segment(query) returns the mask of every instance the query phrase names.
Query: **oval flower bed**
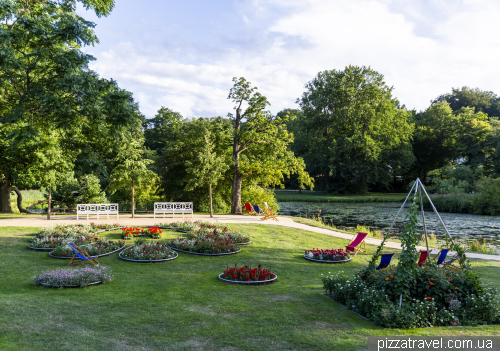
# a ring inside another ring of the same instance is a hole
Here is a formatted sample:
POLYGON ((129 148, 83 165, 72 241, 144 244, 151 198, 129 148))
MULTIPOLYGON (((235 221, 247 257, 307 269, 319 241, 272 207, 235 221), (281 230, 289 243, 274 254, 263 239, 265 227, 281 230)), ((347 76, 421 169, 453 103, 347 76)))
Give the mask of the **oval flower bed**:
POLYGON ((92 228, 92 229, 100 231, 108 231, 121 228, 123 226, 117 223, 111 224, 96 224, 92 222, 90 225, 92 228))
POLYGON ((192 254, 212 256, 237 254, 242 250, 238 249, 237 245, 226 239, 219 238, 215 239, 209 238, 196 238, 192 239, 186 238, 176 238, 168 241, 166 245, 174 250, 192 254))
POLYGON ((227 267, 227 269, 223 273, 219 275, 219 280, 229 283, 235 284, 250 285, 259 285, 272 283, 277 280, 277 275, 272 273, 267 269, 262 269, 262 265, 258 265, 257 268, 252 269, 251 267, 246 265, 240 268, 239 269, 235 263, 235 267, 231 268, 227 267))
POLYGON ((317 262, 326 263, 342 263, 349 262, 351 259, 350 255, 342 249, 323 250, 317 249, 307 250, 305 252, 304 258, 308 260, 317 262))
POLYGON ((123 240, 128 240, 132 239, 137 236, 144 236, 144 230, 139 228, 133 227, 125 227, 121 228, 122 232, 121 236, 123 240))
POLYGON ((135 245, 128 248, 121 252, 120 251, 119 257, 124 260, 128 261, 139 262, 160 262, 172 260, 177 258, 178 254, 167 247, 163 245, 158 242, 154 242, 144 243, 140 242, 135 245))
POLYGON ((246 235, 233 231, 226 227, 222 227, 207 225, 203 224, 197 231, 192 231, 188 232, 188 238, 214 238, 212 239, 220 238, 231 241, 233 243, 240 245, 249 244, 251 243, 250 238, 246 235))
POLYGON ((81 266, 75 268, 71 267, 65 268, 61 268, 44 272, 34 278, 33 283, 40 286, 61 288, 68 287, 83 287, 91 285, 95 285, 111 281, 114 277, 111 270, 105 266, 81 266))
MULTIPOLYGON (((91 256, 95 256, 99 257, 109 255, 113 253, 117 252, 121 250, 125 247, 125 241, 111 241, 107 239, 103 238, 89 245, 84 245, 76 244, 83 249, 91 256)), ((49 254, 51 257, 56 258, 68 259, 73 257, 74 253, 73 252, 67 243, 68 241, 66 240, 63 245, 58 246, 52 251, 49 254)))
POLYGON ((30 240, 30 244, 28 248, 34 250, 51 251, 69 241, 73 242, 78 245, 86 245, 91 243, 97 238, 93 235, 81 235, 73 237, 71 236, 50 236, 50 235, 46 237, 34 238, 30 240))

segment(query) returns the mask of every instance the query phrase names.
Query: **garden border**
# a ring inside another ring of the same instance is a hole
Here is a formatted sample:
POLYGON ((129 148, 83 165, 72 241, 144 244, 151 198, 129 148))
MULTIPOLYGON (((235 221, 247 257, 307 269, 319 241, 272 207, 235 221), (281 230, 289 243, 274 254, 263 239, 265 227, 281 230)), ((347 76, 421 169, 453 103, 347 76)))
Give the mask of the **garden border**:
POLYGON ((275 277, 271 279, 263 281, 240 281, 228 280, 221 277, 224 273, 220 273, 218 277, 219 280, 229 284, 242 285, 249 285, 254 286, 271 284, 277 281, 278 276, 276 274, 272 273, 270 273, 275 275, 275 277))
POLYGON ((188 251, 178 249, 165 245, 167 247, 175 251, 180 252, 197 255, 204 256, 220 256, 231 255, 239 253, 242 251, 241 248, 237 251, 233 252, 225 253, 212 254, 200 253, 188 251))
POLYGON ((99 285, 103 283, 102 281, 98 281, 89 284, 85 286, 71 285, 60 286, 56 286, 45 283, 40 283, 40 285, 44 287, 55 288, 85 288, 89 286, 94 286, 99 285))
MULTIPOLYGON (((111 252, 96 256, 92 256, 95 258, 97 258, 107 256, 120 251, 124 249, 126 245, 126 243, 124 243, 124 245, 122 247, 111 252)), ((49 256, 52 258, 61 259, 70 259, 73 257, 69 257, 55 256, 51 255, 51 252, 49 252, 49 256)), ((85 245, 80 245, 83 247, 87 246, 92 244, 87 244, 85 245)))
POLYGON ((308 258, 304 255, 303 257, 307 260, 315 262, 331 264, 342 263, 346 263, 351 261, 353 259, 351 258, 350 258, 347 260, 332 261, 324 260, 317 260, 308 258))
MULTIPOLYGON (((129 259, 121 257, 121 253, 120 251, 119 258, 125 261, 135 262, 140 263, 152 263, 169 261, 174 260, 179 256, 177 252, 168 247, 168 248, 176 254, 176 256, 172 258, 163 259, 159 260, 137 260, 129 259)), ((131 248, 136 245, 133 245, 128 248, 124 250, 123 251, 127 250, 131 248)))

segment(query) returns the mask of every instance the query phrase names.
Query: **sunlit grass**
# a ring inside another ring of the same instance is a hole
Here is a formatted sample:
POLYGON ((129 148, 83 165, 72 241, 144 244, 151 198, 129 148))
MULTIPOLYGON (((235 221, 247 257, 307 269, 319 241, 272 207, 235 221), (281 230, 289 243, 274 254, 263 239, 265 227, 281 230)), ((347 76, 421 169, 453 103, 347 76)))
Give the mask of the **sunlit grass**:
MULTIPOLYGON (((304 250, 314 248, 339 248, 347 245, 347 240, 287 227, 264 225, 241 224, 230 226, 250 236, 254 244, 243 247, 241 254, 218 257, 203 257, 180 253, 177 260, 154 264, 136 264, 120 260, 116 254, 98 259, 100 263, 111 268, 116 278, 109 284, 81 289, 49 289, 30 285, 31 278, 42 271, 65 266, 67 261, 49 258, 48 253, 27 251, 28 239, 36 232, 36 228, 0 227, 0 350, 210 350, 366 350, 366 337, 370 335, 388 336, 395 335, 496 335, 500 333, 500 327, 435 328, 406 330, 383 329, 361 318, 322 294, 321 274, 342 270, 353 274, 363 268, 377 247, 368 245, 368 255, 359 254, 348 264, 329 265, 309 262, 303 259, 304 250), (279 276, 276 284, 253 287, 229 285, 216 280, 218 273, 235 264, 261 264, 279 276)), ((500 289, 498 277, 499 261, 472 261, 477 265, 476 271, 483 281, 500 289)), ((112 240, 120 239, 120 230, 100 234, 112 240)), ((165 230, 163 240, 176 237, 179 233, 165 230)), ((396 252, 394 260, 398 257, 397 250, 387 248, 387 252, 396 252)))

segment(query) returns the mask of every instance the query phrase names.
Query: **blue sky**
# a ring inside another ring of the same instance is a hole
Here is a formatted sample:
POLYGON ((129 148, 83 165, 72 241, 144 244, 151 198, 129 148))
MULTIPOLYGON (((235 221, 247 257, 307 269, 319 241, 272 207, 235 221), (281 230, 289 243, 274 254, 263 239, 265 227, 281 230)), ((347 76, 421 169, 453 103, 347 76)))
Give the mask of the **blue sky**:
POLYGON ((83 17, 96 23, 96 32, 101 44, 83 49, 97 58, 90 66, 103 77, 116 79, 121 87, 133 92, 142 112, 151 118, 161 106, 169 107, 187 117, 227 116, 233 106, 227 95, 232 85, 232 77, 245 76, 271 103, 271 111, 275 113, 285 108, 297 108, 296 100, 304 92, 304 85, 320 71, 333 69, 342 70, 348 65, 369 66, 384 75, 387 84, 394 87, 393 95, 409 108, 425 109, 432 99, 454 87, 469 86, 493 91, 500 95, 498 59, 500 55, 500 28, 497 24, 500 0, 338 0, 198 1, 118 0, 112 13, 107 17, 97 18, 89 11, 79 10, 83 17))

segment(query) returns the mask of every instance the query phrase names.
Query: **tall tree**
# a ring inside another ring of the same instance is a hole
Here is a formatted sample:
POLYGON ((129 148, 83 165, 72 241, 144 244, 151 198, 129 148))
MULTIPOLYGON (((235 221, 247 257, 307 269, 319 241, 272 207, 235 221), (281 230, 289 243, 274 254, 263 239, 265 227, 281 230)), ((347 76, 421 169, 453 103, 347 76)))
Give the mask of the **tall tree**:
POLYGON ((234 84, 229 93, 228 98, 236 104, 234 108, 236 113, 234 116, 229 114, 233 121, 233 139, 232 158, 233 162, 232 183, 232 197, 231 214, 241 214, 241 189, 243 180, 248 177, 252 178, 263 186, 269 186, 282 185, 285 175, 298 174, 299 183, 312 187, 313 182, 311 177, 304 171, 305 165, 303 159, 295 157, 293 153, 289 148, 289 144, 293 141, 293 135, 287 131, 286 122, 293 117, 288 115, 284 117, 274 116, 264 109, 270 104, 266 97, 257 92, 245 78, 233 78, 234 84), (243 111, 244 102, 247 106, 243 111))
POLYGON ((186 169, 187 173, 190 178, 185 188, 189 191, 199 187, 204 187, 208 186, 209 191, 210 213, 210 217, 213 217, 212 186, 217 184, 224 176, 225 172, 231 167, 225 162, 224 154, 220 155, 216 153, 214 142, 212 140, 212 136, 210 131, 206 130, 203 136, 203 143, 200 148, 196 151, 196 157, 194 161, 188 160, 186 162, 186 169))
POLYGON ((342 71, 333 70, 320 72, 315 78, 306 85, 307 90, 298 101, 304 114, 297 138, 302 143, 303 157, 307 160, 308 170, 322 186, 324 190, 332 192, 366 192, 370 184, 386 184, 392 179, 391 170, 396 169, 398 162, 390 159, 399 155, 389 151, 408 146, 413 129, 410 119, 411 113, 399 105, 398 101, 392 97, 392 89, 386 85, 381 74, 369 68, 364 67, 348 66, 342 71))
POLYGON ((457 111, 464 107, 470 107, 474 108, 474 112, 482 112, 491 117, 500 117, 500 98, 494 93, 490 91, 484 91, 478 88, 472 88, 465 86, 461 88, 452 88, 452 93, 442 94, 431 102, 432 104, 447 101, 453 111, 457 111))
MULTIPOLYGON (((95 58, 81 51, 81 46, 92 45, 98 42, 93 30, 94 24, 84 19, 76 13, 76 1, 2 0, 0 9, 0 133, 5 133, 7 139, 0 146, 4 150, 0 154, 0 197, 1 211, 10 211, 10 190, 13 185, 32 186, 37 168, 36 159, 25 146, 30 142, 39 143, 42 137, 57 130, 61 133, 60 146, 77 154, 81 154, 80 163, 93 166, 102 165, 102 150, 108 148, 125 132, 128 125, 135 123, 137 106, 133 101, 131 94, 117 87, 116 82, 100 79, 97 74, 88 69, 88 63, 95 58)), ((93 10, 99 16, 109 14, 114 5, 113 0, 82 0, 83 7, 93 10)))

